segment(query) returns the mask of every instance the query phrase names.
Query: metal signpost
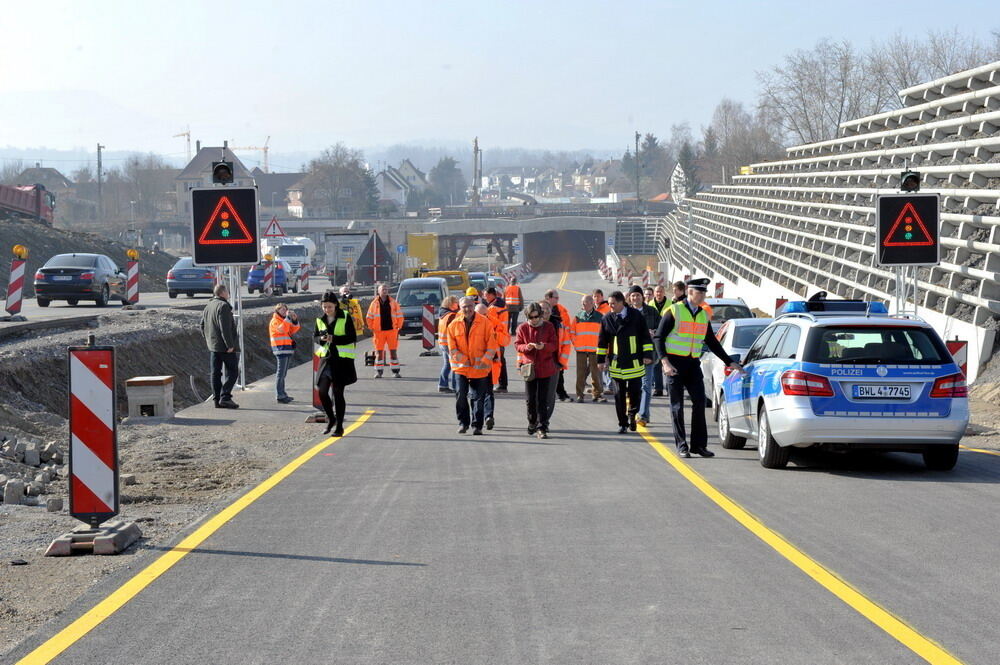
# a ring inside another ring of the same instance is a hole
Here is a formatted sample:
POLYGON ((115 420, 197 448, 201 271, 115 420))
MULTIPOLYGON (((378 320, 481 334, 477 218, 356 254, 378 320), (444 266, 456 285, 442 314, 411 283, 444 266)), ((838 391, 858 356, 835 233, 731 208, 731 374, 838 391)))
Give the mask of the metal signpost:
POLYGON ((940 261, 939 226, 940 197, 936 194, 900 194, 896 195, 882 195, 877 198, 877 206, 875 262, 877 266, 893 267, 895 279, 895 313, 917 315, 918 301, 918 267, 937 265, 940 261))
POLYGON ((240 272, 240 266, 252 266, 260 261, 260 242, 258 191, 256 187, 238 187, 222 186, 190 189, 191 201, 193 244, 193 265, 198 266, 224 266, 224 272, 237 323, 240 351, 238 387, 243 391, 246 387, 244 330, 240 272))

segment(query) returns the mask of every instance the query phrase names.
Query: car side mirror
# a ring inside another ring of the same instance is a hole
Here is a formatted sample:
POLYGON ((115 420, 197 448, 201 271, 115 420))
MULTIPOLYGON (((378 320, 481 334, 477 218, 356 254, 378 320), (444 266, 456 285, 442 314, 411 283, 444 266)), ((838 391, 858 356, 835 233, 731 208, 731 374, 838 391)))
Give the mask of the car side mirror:
POLYGON ((742 354, 730 354, 731 359, 735 362, 740 362, 742 359, 742 354))

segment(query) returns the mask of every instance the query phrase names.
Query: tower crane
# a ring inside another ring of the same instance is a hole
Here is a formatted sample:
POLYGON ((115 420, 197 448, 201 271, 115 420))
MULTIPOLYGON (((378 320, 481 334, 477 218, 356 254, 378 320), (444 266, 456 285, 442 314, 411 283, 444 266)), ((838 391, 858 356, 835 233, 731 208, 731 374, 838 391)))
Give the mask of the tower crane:
POLYGON ((173 136, 173 138, 186 137, 186 156, 189 164, 192 158, 191 151, 191 134, 189 125, 186 131, 173 136))
POLYGON ((262 147, 253 146, 231 147, 230 149, 234 151, 239 150, 246 150, 263 151, 263 170, 265 173, 269 173, 269 159, 268 157, 270 136, 267 137, 262 147))

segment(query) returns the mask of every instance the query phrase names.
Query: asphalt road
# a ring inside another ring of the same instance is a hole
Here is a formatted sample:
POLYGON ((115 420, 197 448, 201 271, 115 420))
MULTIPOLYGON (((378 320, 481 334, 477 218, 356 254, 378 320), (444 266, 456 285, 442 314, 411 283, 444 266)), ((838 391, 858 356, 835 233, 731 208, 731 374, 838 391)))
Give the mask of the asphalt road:
MULTIPOLYGON (((202 541, 168 570, 127 584, 148 584, 119 609, 92 625, 74 624, 46 656, 21 662, 85 663, 556 663, 807 664, 1000 663, 997 547, 1000 458, 964 450, 953 472, 927 472, 917 455, 844 456, 796 454, 788 470, 764 470, 750 441, 747 450, 723 450, 711 439, 716 458, 681 460, 671 456, 668 402, 658 397, 647 433, 617 434, 612 404, 558 404, 547 442, 526 436, 521 381, 498 400, 497 428, 482 437, 456 434, 453 397, 435 392, 439 358, 416 358, 419 342, 403 341, 404 379, 372 380, 367 373, 347 391, 351 418, 375 410, 357 429, 317 454, 202 541)), ((599 284, 595 272, 540 276, 524 288, 532 298, 558 283, 571 312, 581 293, 599 284)), ((104 584, 14 652, 16 660, 88 610, 112 590, 104 584)), ((302 366, 293 371, 290 386, 309 380, 302 366)))

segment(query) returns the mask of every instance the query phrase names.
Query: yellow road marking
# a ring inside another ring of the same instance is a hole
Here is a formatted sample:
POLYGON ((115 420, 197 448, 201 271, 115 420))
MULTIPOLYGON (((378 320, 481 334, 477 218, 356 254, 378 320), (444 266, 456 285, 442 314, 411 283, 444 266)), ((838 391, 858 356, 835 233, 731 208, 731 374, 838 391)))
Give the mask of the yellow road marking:
POLYGON ((1000 456, 1000 451, 990 450, 983 449, 970 447, 960 444, 960 448, 965 450, 996 456, 1000 456))
POLYGON ((563 272, 563 273, 560 281, 555 288, 558 290, 562 290, 583 296, 587 294, 577 291, 571 289, 563 288, 568 278, 568 271, 563 272))
POLYGON ((924 636, 900 619, 868 598, 848 583, 797 548, 711 484, 653 437, 645 427, 639 426, 642 436, 675 470, 739 523, 814 580, 874 624, 886 632, 926 661, 935 665, 962 665, 960 661, 935 642, 924 636))
MULTIPOLYGON (((317 444, 295 459, 221 511, 170 550, 166 552, 99 603, 19 661, 16 665, 42 665, 48 663, 113 614, 229 521, 312 458, 343 437, 330 437, 317 444)), ((369 409, 345 430, 344 437, 362 426, 376 411, 369 409)))

